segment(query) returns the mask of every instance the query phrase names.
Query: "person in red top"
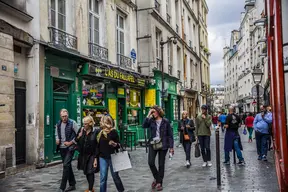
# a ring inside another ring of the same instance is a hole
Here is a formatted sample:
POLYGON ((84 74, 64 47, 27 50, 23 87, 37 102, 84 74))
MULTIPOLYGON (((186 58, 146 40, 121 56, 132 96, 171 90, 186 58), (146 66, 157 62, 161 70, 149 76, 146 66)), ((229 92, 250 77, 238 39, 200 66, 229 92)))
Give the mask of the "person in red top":
POLYGON ((214 114, 214 117, 213 115, 212 119, 213 126, 215 129, 218 123, 218 118, 216 114, 214 114))
POLYGON ((249 113, 249 115, 245 120, 245 124, 248 130, 249 134, 249 141, 247 142, 251 143, 252 141, 253 127, 254 118, 252 113, 249 113))

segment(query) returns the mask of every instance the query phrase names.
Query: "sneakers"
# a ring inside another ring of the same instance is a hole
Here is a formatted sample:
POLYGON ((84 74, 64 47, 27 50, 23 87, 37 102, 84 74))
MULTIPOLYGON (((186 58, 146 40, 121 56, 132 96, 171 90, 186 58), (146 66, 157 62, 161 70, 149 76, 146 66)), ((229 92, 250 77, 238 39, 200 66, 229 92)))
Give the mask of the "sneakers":
POLYGON ((208 160, 207 166, 210 167, 212 166, 212 163, 209 161, 208 160))
POLYGON ((223 164, 228 165, 230 165, 230 161, 224 161, 223 164))
POLYGON ((263 161, 267 161, 267 158, 264 154, 262 158, 263 161))
POLYGON ((89 189, 85 190, 85 192, 94 192, 94 189, 90 190, 89 189))
POLYGON ((258 160, 262 160, 262 156, 260 154, 258 157, 258 160))
POLYGON ((162 184, 158 183, 155 188, 157 191, 162 191, 163 189, 162 184))
POLYGON ((187 160, 185 165, 188 169, 191 165, 191 164, 189 160, 187 160))
POLYGON ((202 165, 202 167, 206 167, 207 166, 207 162, 204 162, 202 165))
POLYGON ((244 160, 240 161, 236 164, 241 165, 245 165, 246 164, 244 160))
POLYGON ((155 179, 151 185, 151 188, 154 189, 155 189, 157 184, 156 181, 155 179))
POLYGON ((70 186, 64 191, 67 192, 76 190, 75 184, 74 186, 70 186))

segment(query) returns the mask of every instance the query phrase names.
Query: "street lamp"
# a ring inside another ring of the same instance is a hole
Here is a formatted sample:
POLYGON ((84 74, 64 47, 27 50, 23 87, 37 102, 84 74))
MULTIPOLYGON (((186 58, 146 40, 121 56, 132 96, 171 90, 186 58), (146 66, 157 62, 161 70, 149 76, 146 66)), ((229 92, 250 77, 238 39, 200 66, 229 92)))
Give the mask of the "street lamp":
POLYGON ((164 102, 165 92, 164 87, 165 89, 164 82, 164 69, 163 54, 164 45, 171 42, 173 39, 173 44, 177 44, 177 37, 176 36, 170 37, 165 41, 164 42, 162 37, 160 42, 161 54, 161 61, 162 67, 161 65, 162 79, 162 93, 161 91, 162 95, 161 95, 162 97, 161 106, 164 111, 165 111, 164 102))
POLYGON ((252 71, 253 80, 256 85, 257 95, 257 113, 261 112, 260 111, 260 103, 259 88, 260 84, 262 80, 263 73, 261 69, 259 68, 254 68, 253 73, 252 71))
POLYGON ((265 25, 267 22, 267 18, 266 17, 262 17, 261 19, 255 21, 254 24, 256 26, 265 26, 265 25))
POLYGON ((181 87, 180 91, 180 95, 183 97, 185 94, 185 88, 183 87, 181 87))

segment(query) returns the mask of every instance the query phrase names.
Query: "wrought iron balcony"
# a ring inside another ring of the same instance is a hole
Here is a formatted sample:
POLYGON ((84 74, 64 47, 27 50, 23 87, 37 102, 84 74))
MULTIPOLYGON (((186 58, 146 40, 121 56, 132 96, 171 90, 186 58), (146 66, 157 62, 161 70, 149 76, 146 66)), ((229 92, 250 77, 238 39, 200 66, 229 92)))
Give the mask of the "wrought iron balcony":
POLYGON ((122 66, 120 67, 128 68, 132 68, 132 59, 123 55, 119 54, 117 54, 118 65, 122 66))
POLYGON ((98 44, 90 43, 89 44, 89 56, 96 59, 108 60, 108 49, 100 46, 98 44))
POLYGON ((162 64, 161 60, 157 58, 157 69, 161 71, 162 69, 162 64))
POLYGON ((167 12, 166 16, 167 14, 167 21, 170 25, 171 23, 171 17, 167 12))
POLYGON ((56 47, 58 47, 68 49, 72 49, 77 50, 77 37, 67 33, 66 32, 59 29, 57 29, 53 27, 48 27, 50 34, 50 41, 49 43, 56 47))
POLYGON ((172 69, 173 69, 172 65, 168 65, 168 74, 171 75, 172 75, 173 71, 172 69))
POLYGON ((155 0, 155 8, 160 14, 160 2, 159 4, 158 0, 155 0))

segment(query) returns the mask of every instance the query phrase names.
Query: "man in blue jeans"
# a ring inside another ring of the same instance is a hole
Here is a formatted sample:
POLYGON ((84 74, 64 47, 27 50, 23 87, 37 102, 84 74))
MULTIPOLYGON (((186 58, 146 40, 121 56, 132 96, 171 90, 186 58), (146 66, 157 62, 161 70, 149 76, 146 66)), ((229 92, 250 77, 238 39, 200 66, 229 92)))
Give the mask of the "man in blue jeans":
POLYGON ((226 122, 224 127, 226 128, 225 139, 224 147, 225 155, 225 159, 224 164, 229 165, 230 165, 230 152, 233 148, 236 151, 237 157, 239 160, 238 165, 245 165, 245 162, 241 151, 243 148, 242 149, 241 139, 239 134, 238 129, 241 125, 241 120, 239 116, 234 113, 234 107, 230 106, 229 109, 229 114, 226 119, 226 122))
POLYGON ((254 120, 253 125, 255 132, 257 148, 258 160, 260 160, 267 161, 268 141, 270 136, 269 133, 269 126, 272 122, 272 113, 267 110, 267 106, 261 106, 261 113, 257 114, 254 120))

